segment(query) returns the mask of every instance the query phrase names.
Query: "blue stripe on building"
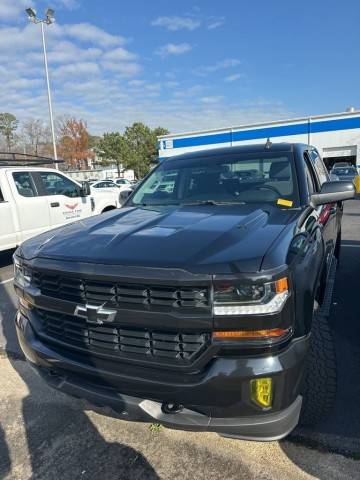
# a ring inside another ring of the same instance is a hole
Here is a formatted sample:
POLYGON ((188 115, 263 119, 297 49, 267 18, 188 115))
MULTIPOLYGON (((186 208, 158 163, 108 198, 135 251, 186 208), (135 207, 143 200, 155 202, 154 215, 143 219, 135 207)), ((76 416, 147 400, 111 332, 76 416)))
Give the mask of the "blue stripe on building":
POLYGON ((298 124, 267 127, 236 131, 231 131, 191 137, 181 138, 173 140, 173 149, 180 148, 227 143, 250 140, 296 135, 344 130, 360 128, 360 116, 354 118, 350 118, 309 122, 298 124))

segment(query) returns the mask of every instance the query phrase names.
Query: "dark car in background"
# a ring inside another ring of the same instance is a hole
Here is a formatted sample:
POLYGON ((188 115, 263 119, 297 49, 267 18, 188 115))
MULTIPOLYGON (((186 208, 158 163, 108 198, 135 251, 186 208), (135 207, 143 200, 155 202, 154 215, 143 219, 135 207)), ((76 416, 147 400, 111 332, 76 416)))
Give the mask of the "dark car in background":
POLYGON ((348 181, 352 181, 353 182, 355 178, 358 174, 356 167, 352 166, 346 166, 338 167, 338 166, 333 168, 330 172, 330 174, 336 176, 338 180, 348 181))
POLYGON ((97 405, 110 407, 128 420, 153 422, 184 430, 209 431, 248 439, 273 440, 286 436, 299 422, 314 424, 329 415, 336 393, 336 363, 330 328, 320 309, 326 296, 327 281, 339 255, 341 242, 342 201, 355 196, 352 182, 331 182, 323 162, 315 148, 300 144, 268 144, 215 149, 190 153, 162 161, 128 197, 122 209, 75 223, 24 242, 14 255, 16 292, 19 297, 19 308, 15 321, 19 341, 28 361, 50 385, 73 396, 84 398, 97 405))

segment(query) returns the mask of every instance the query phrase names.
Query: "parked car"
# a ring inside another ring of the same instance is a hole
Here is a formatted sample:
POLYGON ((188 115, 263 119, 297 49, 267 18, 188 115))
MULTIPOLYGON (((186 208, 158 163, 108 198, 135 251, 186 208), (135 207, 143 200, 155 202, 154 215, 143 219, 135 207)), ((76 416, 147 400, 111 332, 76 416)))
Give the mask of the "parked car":
POLYGON ((112 180, 98 180, 98 181, 91 183, 91 188, 93 188, 99 190, 108 189, 110 188, 116 190, 117 192, 119 188, 117 184, 112 180))
POLYGON ((132 185, 132 182, 130 180, 123 178, 117 178, 119 179, 115 179, 114 182, 119 186, 128 186, 132 185))
POLYGON ((333 165, 332 169, 346 167, 348 167, 352 165, 348 162, 342 161, 341 162, 337 162, 333 165))
POLYGON ((66 393, 115 410, 127 420, 158 423, 177 429, 218 432, 223 435, 260 440, 274 440, 286 436, 299 422, 313 424, 324 419, 331 410, 336 390, 336 364, 330 328, 320 308, 327 299, 327 281, 336 264, 341 245, 342 202, 355 196, 352 182, 330 182, 327 171, 316 149, 302 144, 269 144, 215 149, 190 153, 163 160, 127 199, 123 208, 104 217, 82 221, 58 230, 56 235, 44 234, 25 242, 15 253, 15 289, 20 301, 15 323, 20 345, 27 359, 49 385, 66 393), (258 172, 243 180, 239 172, 250 169, 258 172))
POLYGON ((71 222, 114 209, 120 206, 119 199, 112 194, 92 190, 87 182, 78 183, 62 172, 55 169, 41 167, 41 161, 36 161, 37 165, 32 167, 26 166, 26 160, 23 166, 19 166, 19 161, 0 160, 0 251, 16 247, 23 241, 38 234, 71 222))
POLYGON ((356 176, 358 175, 357 170, 354 166, 348 166, 344 167, 337 167, 333 168, 330 172, 330 175, 334 176, 335 175, 339 180, 350 181, 354 181, 356 176))

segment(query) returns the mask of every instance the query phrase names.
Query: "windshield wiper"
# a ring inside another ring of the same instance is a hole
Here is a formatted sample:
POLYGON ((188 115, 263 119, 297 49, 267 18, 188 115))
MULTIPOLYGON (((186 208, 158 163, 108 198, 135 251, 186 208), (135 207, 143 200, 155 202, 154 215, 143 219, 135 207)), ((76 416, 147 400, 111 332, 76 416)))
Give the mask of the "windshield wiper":
POLYGON ((181 206, 189 206, 216 205, 244 205, 245 203, 246 202, 230 201, 221 201, 209 200, 211 199, 207 200, 199 201, 196 202, 182 203, 181 206))
POLYGON ((177 202, 170 202, 166 203, 146 203, 132 204, 135 206, 145 206, 149 207, 156 206, 164 206, 175 205, 179 205, 179 203, 177 202))

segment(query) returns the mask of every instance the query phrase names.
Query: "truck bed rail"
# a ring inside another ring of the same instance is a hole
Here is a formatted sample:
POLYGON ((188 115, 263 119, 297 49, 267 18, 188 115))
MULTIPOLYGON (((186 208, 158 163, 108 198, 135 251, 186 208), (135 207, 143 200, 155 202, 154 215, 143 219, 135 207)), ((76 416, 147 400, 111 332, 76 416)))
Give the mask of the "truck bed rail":
POLYGON ((17 166, 28 166, 49 165, 63 163, 65 162, 62 160, 57 160, 53 158, 49 157, 21 153, 13 152, 0 152, 0 167, 17 166))

